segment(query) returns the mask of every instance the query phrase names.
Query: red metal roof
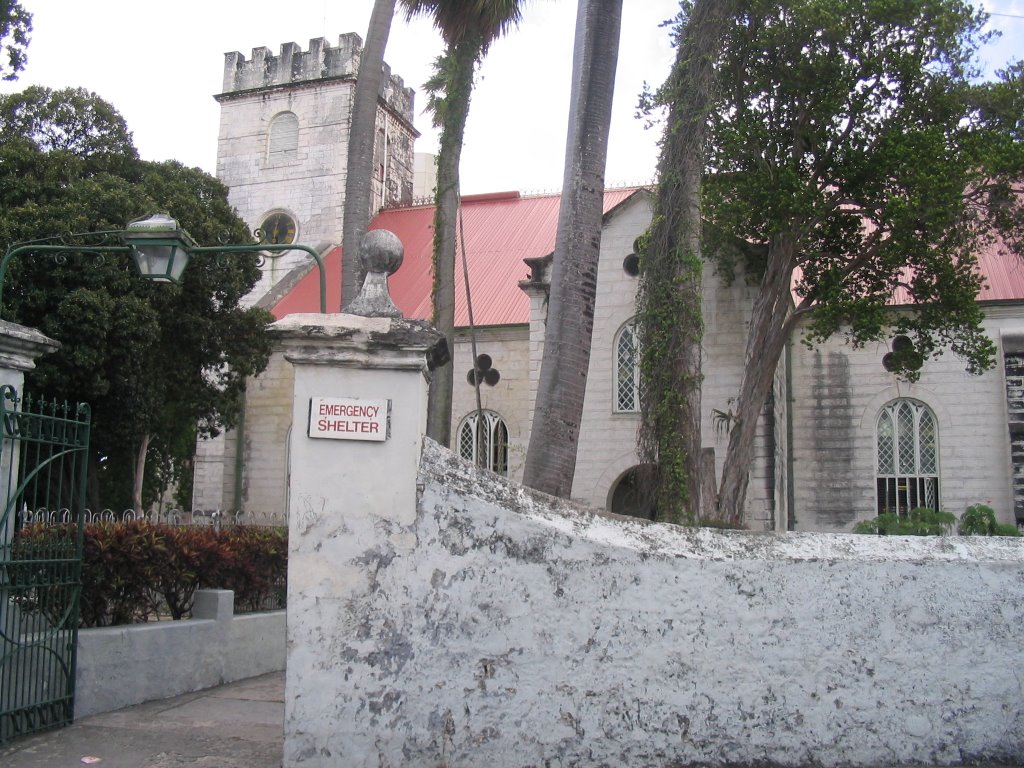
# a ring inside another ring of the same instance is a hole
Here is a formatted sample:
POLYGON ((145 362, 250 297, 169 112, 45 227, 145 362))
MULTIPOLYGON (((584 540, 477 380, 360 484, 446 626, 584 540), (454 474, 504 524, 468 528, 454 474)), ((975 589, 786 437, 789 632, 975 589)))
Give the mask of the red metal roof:
MULTIPOLYGON (((526 323, 530 320, 528 298, 517 284, 529 274, 523 259, 544 256, 553 252, 560 198, 557 194, 523 197, 516 191, 464 197, 462 205, 468 267, 472 291, 475 323, 480 326, 526 323)), ((431 314, 431 272, 434 205, 383 210, 370 224, 370 229, 388 229, 398 235, 406 249, 403 265, 388 281, 393 300, 407 318, 428 319, 431 314)), ((979 254, 978 266, 986 281, 978 297, 980 301, 1024 301, 1024 261, 1012 254, 1001 240, 997 240, 979 254)), ((318 278, 314 269, 270 310, 279 319, 290 313, 319 311, 318 278)), ((341 249, 337 246, 325 255, 328 311, 338 311, 340 304, 341 249)), ((462 327, 469 325, 460 251, 456 269, 456 325, 462 327)), ((634 194, 638 187, 605 190, 605 214, 634 194)), ((892 304, 909 304, 906 293, 897 292, 892 304)), ((794 287, 799 278, 798 272, 794 277, 794 287)))
MULTIPOLYGON (((1024 301, 1024 260, 1013 253, 1001 238, 997 237, 977 254, 977 271, 983 276, 983 284, 977 296, 978 301, 1024 301)), ((907 290, 901 288, 896 291, 892 304, 897 305, 910 305, 915 303, 907 290)))
MULTIPOLYGON (((517 284, 529 274, 523 259, 544 256, 554 250, 560 198, 558 194, 523 197, 517 191, 464 197, 462 201, 463 225, 475 324, 480 326, 529 323, 529 300, 517 284)), ((415 206, 383 210, 371 222, 369 229, 387 229, 395 233, 404 244, 405 256, 402 266, 388 281, 393 301, 407 318, 428 319, 431 314, 432 260, 434 206, 415 206)), ((288 314, 319 311, 318 278, 315 268, 270 310, 278 320, 288 314)), ((337 311, 340 303, 341 248, 336 247, 325 255, 328 311, 337 311)), ((456 326, 469 325, 460 249, 457 253, 456 282, 456 326)), ((606 213, 634 194, 638 187, 606 190, 603 207, 606 213)))

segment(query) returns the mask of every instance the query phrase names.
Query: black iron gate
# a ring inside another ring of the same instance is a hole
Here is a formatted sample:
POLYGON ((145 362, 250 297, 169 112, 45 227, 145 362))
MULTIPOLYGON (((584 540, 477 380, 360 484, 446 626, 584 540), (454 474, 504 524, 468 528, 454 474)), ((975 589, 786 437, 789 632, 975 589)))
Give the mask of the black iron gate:
POLYGON ((71 723, 73 716, 79 597, 81 582, 82 530, 90 423, 89 406, 21 398, 11 385, 0 387, 0 493, 4 504, 0 518, 0 744, 20 735, 71 723), (44 517, 63 521, 55 525, 24 527, 23 515, 45 511, 44 517))

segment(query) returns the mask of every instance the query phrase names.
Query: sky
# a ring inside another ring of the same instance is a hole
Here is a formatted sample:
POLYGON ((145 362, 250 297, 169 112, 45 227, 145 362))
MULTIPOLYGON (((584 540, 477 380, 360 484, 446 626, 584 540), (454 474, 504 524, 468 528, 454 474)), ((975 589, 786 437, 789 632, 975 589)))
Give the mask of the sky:
MULTIPOLYGON (((15 92, 35 83, 53 88, 81 85, 108 100, 123 114, 144 160, 175 160, 214 173, 220 107, 212 97, 221 90, 225 52, 239 51, 249 60, 253 47, 267 47, 276 55, 284 42, 296 42, 306 51, 310 39, 322 37, 334 46, 342 33, 355 32, 364 38, 374 0, 181 0, 160 4, 130 0, 21 0, 35 18, 27 66, 16 82, 0 82, 0 92, 15 92)), ((466 130, 461 169, 462 194, 517 190, 525 193, 559 190, 563 174, 576 4, 571 0, 526 0, 522 26, 492 47, 479 72, 466 130)), ((657 87, 669 72, 673 57, 668 28, 659 25, 676 13, 679 0, 624 0, 620 48, 606 178, 609 187, 645 183, 654 178, 660 132, 636 117, 637 101, 645 83, 657 87)), ((397 13, 385 57, 392 71, 417 91, 415 125, 422 135, 415 145, 418 152, 437 152, 437 132, 423 112, 422 86, 443 46, 439 36, 424 18, 408 23, 397 13)), ((989 72, 1024 56, 1024 0, 987 0, 984 7, 997 14, 990 24, 1004 33, 1000 41, 981 52, 989 72)))

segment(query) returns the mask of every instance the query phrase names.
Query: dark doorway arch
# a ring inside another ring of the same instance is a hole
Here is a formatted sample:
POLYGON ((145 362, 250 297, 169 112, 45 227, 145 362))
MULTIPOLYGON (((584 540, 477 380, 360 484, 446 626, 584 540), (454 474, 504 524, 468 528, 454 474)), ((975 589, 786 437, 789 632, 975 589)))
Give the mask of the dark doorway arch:
POLYGON ((654 465, 637 465, 624 472, 613 485, 609 495, 608 510, 614 513, 652 520, 656 519, 656 510, 651 494, 653 473, 655 469, 654 465))

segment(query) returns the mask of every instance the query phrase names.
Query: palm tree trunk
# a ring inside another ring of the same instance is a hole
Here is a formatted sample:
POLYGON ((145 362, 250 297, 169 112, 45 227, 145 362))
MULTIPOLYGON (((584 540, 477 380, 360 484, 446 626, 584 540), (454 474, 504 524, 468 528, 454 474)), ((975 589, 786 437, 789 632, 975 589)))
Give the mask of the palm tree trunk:
POLYGON ((375 0, 362 53, 354 91, 348 141, 343 222, 343 257, 341 307, 347 306, 359 293, 363 277, 358 257, 360 242, 369 225, 377 110, 382 77, 383 59, 395 10, 396 0, 375 0))
POLYGON ((554 495, 568 498, 571 494, 590 356, 603 211, 604 176, 620 34, 622 0, 579 0, 574 46, 573 81, 562 195, 553 262, 545 343, 529 445, 524 472, 524 484, 554 495))
MULTIPOLYGON (((466 121, 470 105, 475 67, 481 52, 480 41, 467 39, 458 43, 444 54, 454 66, 444 67, 449 75, 444 87, 444 108, 437 167, 438 171, 434 231, 433 321, 437 330, 445 335, 450 350, 454 350, 455 275, 458 215, 461 202, 459 186, 459 168, 466 121)), ((429 392, 427 422, 427 435, 441 445, 449 446, 452 419, 453 365, 446 365, 434 369, 429 392)))

